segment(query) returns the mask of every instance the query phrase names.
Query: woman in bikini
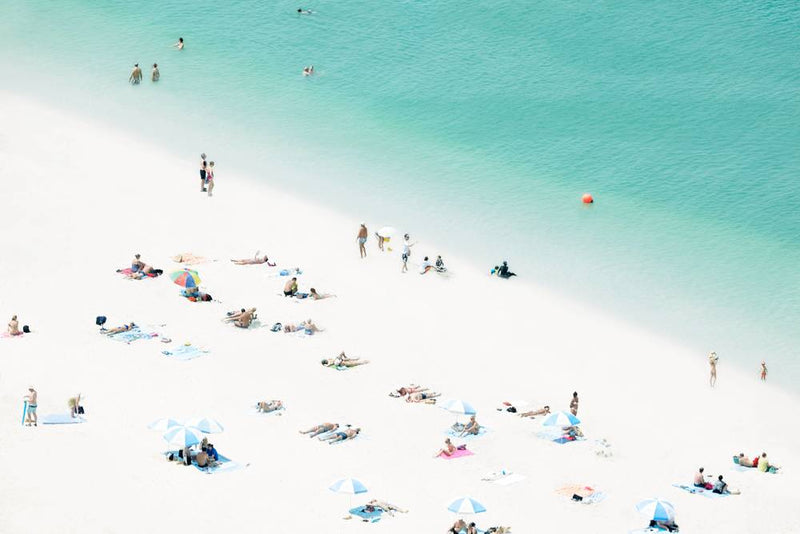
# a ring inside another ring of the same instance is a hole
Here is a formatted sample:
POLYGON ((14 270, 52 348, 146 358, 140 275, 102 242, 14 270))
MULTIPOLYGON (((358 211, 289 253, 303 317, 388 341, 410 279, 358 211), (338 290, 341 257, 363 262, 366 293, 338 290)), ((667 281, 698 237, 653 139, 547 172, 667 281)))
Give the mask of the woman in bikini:
POLYGON ((263 413, 268 413, 276 411, 282 409, 283 405, 281 400, 273 400, 271 401, 261 401, 257 403, 257 411, 263 413))
POLYGON ((333 294, 326 293, 320 294, 314 289, 316 288, 310 288, 309 293, 310 291, 310 297, 315 300, 319 300, 334 297, 336 296, 333 294))
POLYGON ((269 263, 267 255, 264 255, 263 258, 258 257, 243 259, 231 259, 230 261, 237 265, 256 265, 265 263, 269 266, 275 266, 275 263, 269 263))
POLYGON ((412 385, 402 387, 394 391, 389 393, 389 396, 397 398, 405 397, 405 396, 413 393, 422 392, 428 391, 428 389, 417 385, 411 384, 412 385))
POLYGON ((113 329, 101 332, 110 336, 119 333, 129 331, 136 327, 135 323, 131 322, 130 324, 126 324, 120 327, 117 327, 113 329))
POLYGON ((456 446, 452 444, 450 438, 446 438, 445 442, 445 446, 437 452, 434 456, 434 458, 444 455, 449 457, 457 450, 456 446))
POLYGON ((406 397, 406 402, 411 403, 418 403, 435 404, 436 398, 440 396, 440 393, 423 391, 421 392, 411 393, 406 397))
POLYGON ((550 413, 550 409, 547 405, 543 407, 544 408, 517 414, 521 417, 528 417, 533 418, 540 415, 546 415, 550 413))

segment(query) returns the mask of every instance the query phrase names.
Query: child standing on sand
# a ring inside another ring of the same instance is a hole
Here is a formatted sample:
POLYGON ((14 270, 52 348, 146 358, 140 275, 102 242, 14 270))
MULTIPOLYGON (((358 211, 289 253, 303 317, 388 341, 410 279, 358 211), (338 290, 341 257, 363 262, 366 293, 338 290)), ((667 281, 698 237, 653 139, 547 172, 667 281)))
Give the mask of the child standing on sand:
POLYGON ((761 368, 760 379, 765 382, 767 375, 768 371, 764 360, 761 363, 761 368))

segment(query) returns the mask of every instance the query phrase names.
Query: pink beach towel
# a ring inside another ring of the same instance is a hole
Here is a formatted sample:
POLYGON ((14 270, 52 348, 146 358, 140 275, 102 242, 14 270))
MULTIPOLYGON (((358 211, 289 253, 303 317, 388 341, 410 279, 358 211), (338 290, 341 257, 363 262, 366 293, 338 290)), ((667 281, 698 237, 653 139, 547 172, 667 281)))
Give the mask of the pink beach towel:
POLYGON ((464 457, 471 456, 474 454, 472 451, 464 449, 459 449, 455 451, 449 456, 445 455, 446 454, 440 452, 439 457, 447 460, 464 457))
MULTIPOLYGON (((117 273, 127 276, 134 274, 131 268, 125 268, 127 269, 123 269, 117 270, 117 273)), ((145 276, 152 278, 158 276, 154 273, 149 273, 145 276)))

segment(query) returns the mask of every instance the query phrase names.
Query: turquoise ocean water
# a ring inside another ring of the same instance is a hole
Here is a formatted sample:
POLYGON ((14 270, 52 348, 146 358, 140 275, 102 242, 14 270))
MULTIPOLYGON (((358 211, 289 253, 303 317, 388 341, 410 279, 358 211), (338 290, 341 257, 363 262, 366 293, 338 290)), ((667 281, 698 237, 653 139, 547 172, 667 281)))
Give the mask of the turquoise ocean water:
MULTIPOLYGON (((213 154, 222 177, 227 166, 370 220, 393 224, 488 267, 505 258, 523 278, 584 300, 697 346, 699 359, 710 348, 756 375, 761 359, 767 359, 772 379, 796 391, 800 373, 800 73, 800 4, 794 1, 748 2, 408 1, 234 1, 226 2, 1 0, 0 39, 3 86, 122 125, 180 155, 213 154), (155 60, 163 73, 159 84, 130 87, 126 82, 132 63, 139 61, 146 74, 155 60), (582 208, 579 197, 588 190, 598 199, 593 207, 582 208), (169 47, 181 35, 188 45, 181 53, 169 47), (319 74, 303 79, 301 69, 311 63, 319 74), (264 173, 264 161, 287 172, 264 173), (296 14, 299 5, 317 12, 309 17, 296 14)), ((195 169, 187 169, 187 186, 194 188, 195 169)))

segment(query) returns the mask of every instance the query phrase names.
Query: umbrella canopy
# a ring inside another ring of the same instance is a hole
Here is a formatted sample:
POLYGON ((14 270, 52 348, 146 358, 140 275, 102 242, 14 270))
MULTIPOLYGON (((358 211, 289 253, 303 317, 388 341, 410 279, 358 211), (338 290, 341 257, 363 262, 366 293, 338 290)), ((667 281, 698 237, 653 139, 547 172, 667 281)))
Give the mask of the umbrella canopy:
POLYGON ((545 426, 553 426, 566 427, 578 425, 582 422, 577 417, 566 411, 561 411, 559 412, 553 413, 546 418, 541 424, 545 426))
POLYGON ((448 507, 448 510, 457 514, 475 514, 485 512, 486 508, 482 504, 468 496, 454 500, 448 507))
POLYGON ((458 414, 471 415, 475 415, 476 411, 472 405, 465 401, 459 400, 449 400, 441 404, 441 408, 442 408, 452 413, 458 414))
POLYGON ((674 520, 675 514, 675 510, 673 505, 667 501, 663 501, 657 498, 642 500, 636 506, 636 508, 641 514, 649 519, 656 521, 669 521, 674 520))
POLYGON ((200 279, 197 272, 189 269, 183 269, 185 270, 173 272, 169 275, 172 281, 178 285, 187 288, 199 287, 200 279))
POLYGON ((398 232, 397 231, 396 229, 390 226, 386 226, 381 228, 377 231, 378 235, 385 238, 387 237, 391 237, 398 232))
POLYGON ((175 426, 182 426, 181 422, 171 418, 160 418, 150 423, 148 426, 149 429, 164 432, 175 426))
POLYGON ((334 492, 339 493, 355 495, 356 494, 366 493, 368 491, 365 485, 361 482, 352 478, 346 478, 337 481, 330 486, 329 489, 334 492))
POLYGON ((217 421, 215 419, 202 417, 196 417, 186 421, 186 426, 194 427, 205 433, 211 434, 212 433, 219 433, 224 431, 223 426, 217 421))
POLYGON ((164 433, 163 438, 172 446, 176 446, 181 448, 188 447, 199 444, 203 438, 202 432, 198 429, 186 426, 176 426, 171 428, 164 433))

